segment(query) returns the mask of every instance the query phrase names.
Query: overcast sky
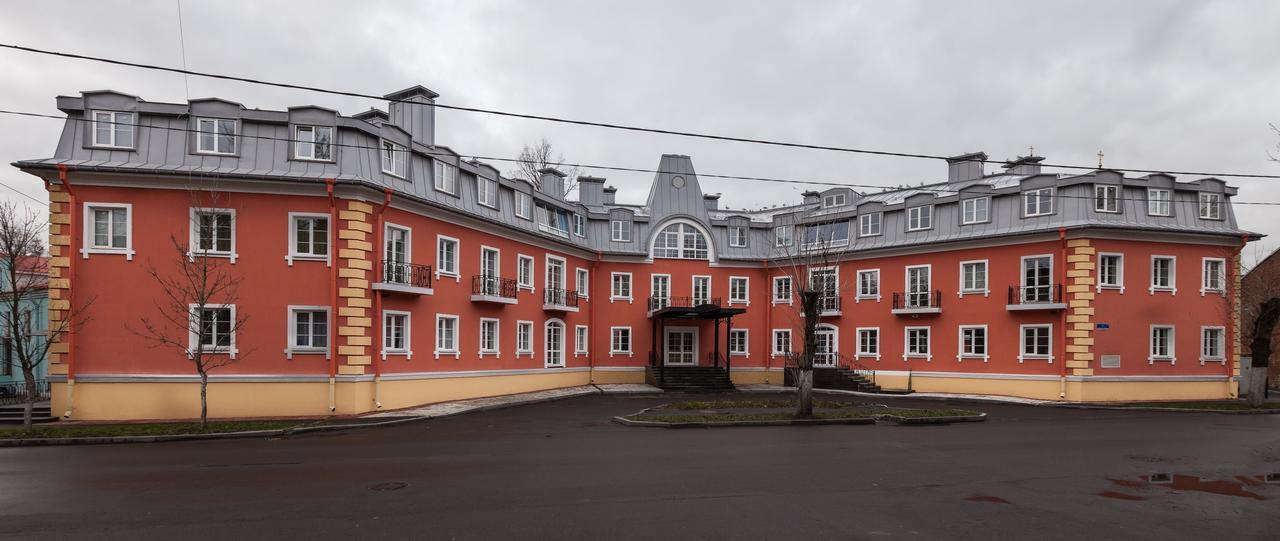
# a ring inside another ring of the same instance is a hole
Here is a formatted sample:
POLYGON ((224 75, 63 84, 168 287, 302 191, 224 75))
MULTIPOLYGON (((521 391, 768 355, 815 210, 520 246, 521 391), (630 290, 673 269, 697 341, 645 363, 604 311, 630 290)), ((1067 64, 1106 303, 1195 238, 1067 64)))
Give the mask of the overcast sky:
MULTIPOLYGON (((439 92, 442 103, 682 130, 840 146, 951 155, 980 149, 999 159, 1027 153, 1029 145, 1055 163, 1096 164, 1099 149, 1109 167, 1280 173, 1280 165, 1267 159, 1280 140, 1267 124, 1280 121, 1280 2, 780 2, 604 2, 198 2, 182 3, 188 68, 382 95, 418 83, 439 92)), ((546 137, 571 161, 654 169, 661 153, 689 154, 699 172, 890 185, 945 180, 945 163, 709 141, 440 111, 436 141, 466 155, 516 156, 522 144, 546 137)), ((386 103, 197 78, 0 50, 0 108, 55 113, 54 96, 107 87, 158 102, 217 96, 264 109, 316 103, 349 114, 386 103)), ((171 66, 183 65, 177 1, 73 2, 41 0, 6 3, 0 22, 0 41, 171 66)), ((51 156, 62 124, 57 120, 0 117, 0 162, 51 156)), ((802 186, 703 179, 703 191, 726 193, 721 205, 746 209, 797 200, 802 186)), ((653 175, 592 171, 620 189, 619 201, 643 202, 653 175)), ((1279 208, 1236 206, 1242 227, 1280 237, 1279 208)), ((1280 180, 1227 179, 1242 201, 1280 201, 1280 180)), ((0 182, 45 200, 40 181, 5 165, 0 182)), ((1280 246, 1276 237, 1248 253, 1280 246)), ((2 189, 0 197, 35 203, 2 189)))

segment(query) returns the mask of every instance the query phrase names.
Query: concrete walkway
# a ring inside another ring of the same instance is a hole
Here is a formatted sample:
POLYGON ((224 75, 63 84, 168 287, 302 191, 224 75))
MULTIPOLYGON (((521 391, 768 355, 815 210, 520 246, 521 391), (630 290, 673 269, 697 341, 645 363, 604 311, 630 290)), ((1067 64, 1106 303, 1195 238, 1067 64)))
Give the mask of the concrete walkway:
POLYGON ((413 408, 382 412, 365 415, 360 418, 435 418, 465 413, 562 399, 595 394, 638 394, 661 393, 662 389, 644 384, 606 384, 602 385, 590 385, 491 397, 436 403, 413 408))

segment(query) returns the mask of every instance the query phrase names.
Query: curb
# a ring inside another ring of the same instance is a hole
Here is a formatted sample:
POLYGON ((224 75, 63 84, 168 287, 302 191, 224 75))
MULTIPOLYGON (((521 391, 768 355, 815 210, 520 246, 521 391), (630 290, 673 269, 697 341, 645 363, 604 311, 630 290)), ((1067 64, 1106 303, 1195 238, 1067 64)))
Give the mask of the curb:
POLYGON ((923 425, 946 424, 961 422, 984 422, 987 418, 988 413, 979 413, 978 415, 966 416, 944 417, 910 417, 888 414, 880 415, 878 419, 883 419, 887 421, 901 425, 923 425))
POLYGON ((1086 405, 1081 404, 1048 404, 1047 407, 1054 407, 1075 409, 1121 411, 1136 411, 1182 413, 1209 413, 1225 415, 1273 415, 1280 414, 1280 408, 1252 410, 1229 410, 1207 409, 1174 408, 1164 407, 1086 405))
POLYGON ((685 428, 712 428, 762 426, 803 426, 826 425, 864 425, 875 424, 876 420, 874 417, 863 417, 839 419, 797 419, 775 420, 737 421, 696 422, 670 422, 633 420, 620 416, 615 416, 612 421, 626 426, 637 427, 674 429, 685 428))

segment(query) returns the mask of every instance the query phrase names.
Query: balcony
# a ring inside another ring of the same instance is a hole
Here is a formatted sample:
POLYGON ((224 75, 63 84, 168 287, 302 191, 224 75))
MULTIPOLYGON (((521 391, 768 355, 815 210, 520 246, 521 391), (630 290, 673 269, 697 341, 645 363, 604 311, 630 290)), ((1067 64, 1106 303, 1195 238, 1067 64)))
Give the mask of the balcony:
POLYGON ((472 302, 502 304, 513 304, 517 303, 516 295, 518 286, 515 280, 491 275, 474 275, 472 281, 472 294, 471 298, 472 302))
POLYGON ((1043 310, 1050 311, 1065 310, 1068 306, 1063 300, 1063 291, 1062 284, 1053 284, 1049 285, 1027 286, 1008 286, 1007 311, 1030 311, 1043 310))
POLYGON ((892 299, 891 313, 898 315, 912 315, 937 314, 941 313, 941 301, 942 297, 940 289, 928 292, 894 293, 892 299))
POLYGON ((380 270, 380 280, 372 285, 372 289, 415 295, 429 295, 433 293, 432 286, 432 267, 428 265, 419 265, 410 263, 390 261, 384 261, 380 270))
POLYGON ((543 309, 547 311, 562 312, 579 312, 579 295, 575 292, 560 288, 544 288, 544 302, 543 309))
POLYGON ((648 310, 647 317, 662 319, 672 318, 685 319, 707 319, 722 318, 745 313, 746 309, 737 307, 725 307, 722 298, 700 297, 687 297, 650 297, 647 306, 648 310))
MULTIPOLYGON (((831 295, 823 295, 819 300, 819 317, 838 317, 842 315, 841 306, 841 297, 836 293, 831 295)), ((801 312, 802 317, 806 315, 801 312)))

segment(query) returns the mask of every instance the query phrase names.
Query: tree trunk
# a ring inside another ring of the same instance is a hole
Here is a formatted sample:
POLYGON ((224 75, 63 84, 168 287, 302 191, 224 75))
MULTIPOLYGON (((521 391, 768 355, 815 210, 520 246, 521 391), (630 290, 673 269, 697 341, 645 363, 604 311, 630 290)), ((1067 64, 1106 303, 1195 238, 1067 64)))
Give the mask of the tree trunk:
POLYGON ((797 408, 795 416, 799 418, 808 418, 813 416, 813 372, 811 367, 809 368, 801 368, 796 371, 797 399, 797 408))
POLYGON ((28 367, 24 366, 24 380, 26 384, 26 392, 23 419, 23 430, 30 433, 33 429, 33 415, 34 403, 37 397, 38 391, 35 384, 34 374, 28 367))
POLYGON ((1249 377, 1247 383, 1247 404, 1252 408, 1259 408, 1264 404, 1266 391, 1267 375, 1264 368, 1258 368, 1254 367, 1249 372, 1249 377))
POLYGON ((202 370, 200 373, 200 400, 201 404, 200 419, 200 429, 202 432, 206 430, 207 426, 207 385, 208 381, 207 377, 207 373, 202 370))
POLYGON ((1274 328, 1280 318, 1280 298, 1271 298, 1261 304, 1258 316, 1254 323, 1254 332, 1251 347, 1252 358, 1250 374, 1248 385, 1248 397, 1247 402, 1250 407, 1261 407, 1265 399, 1265 389, 1271 353, 1271 339, 1274 328))
POLYGON ((802 352, 797 362, 796 376, 797 394, 797 408, 795 416, 799 418, 808 418, 813 416, 813 364, 816 353, 816 328, 818 323, 821 298, 820 292, 808 288, 800 294, 804 318, 804 344, 802 352))

